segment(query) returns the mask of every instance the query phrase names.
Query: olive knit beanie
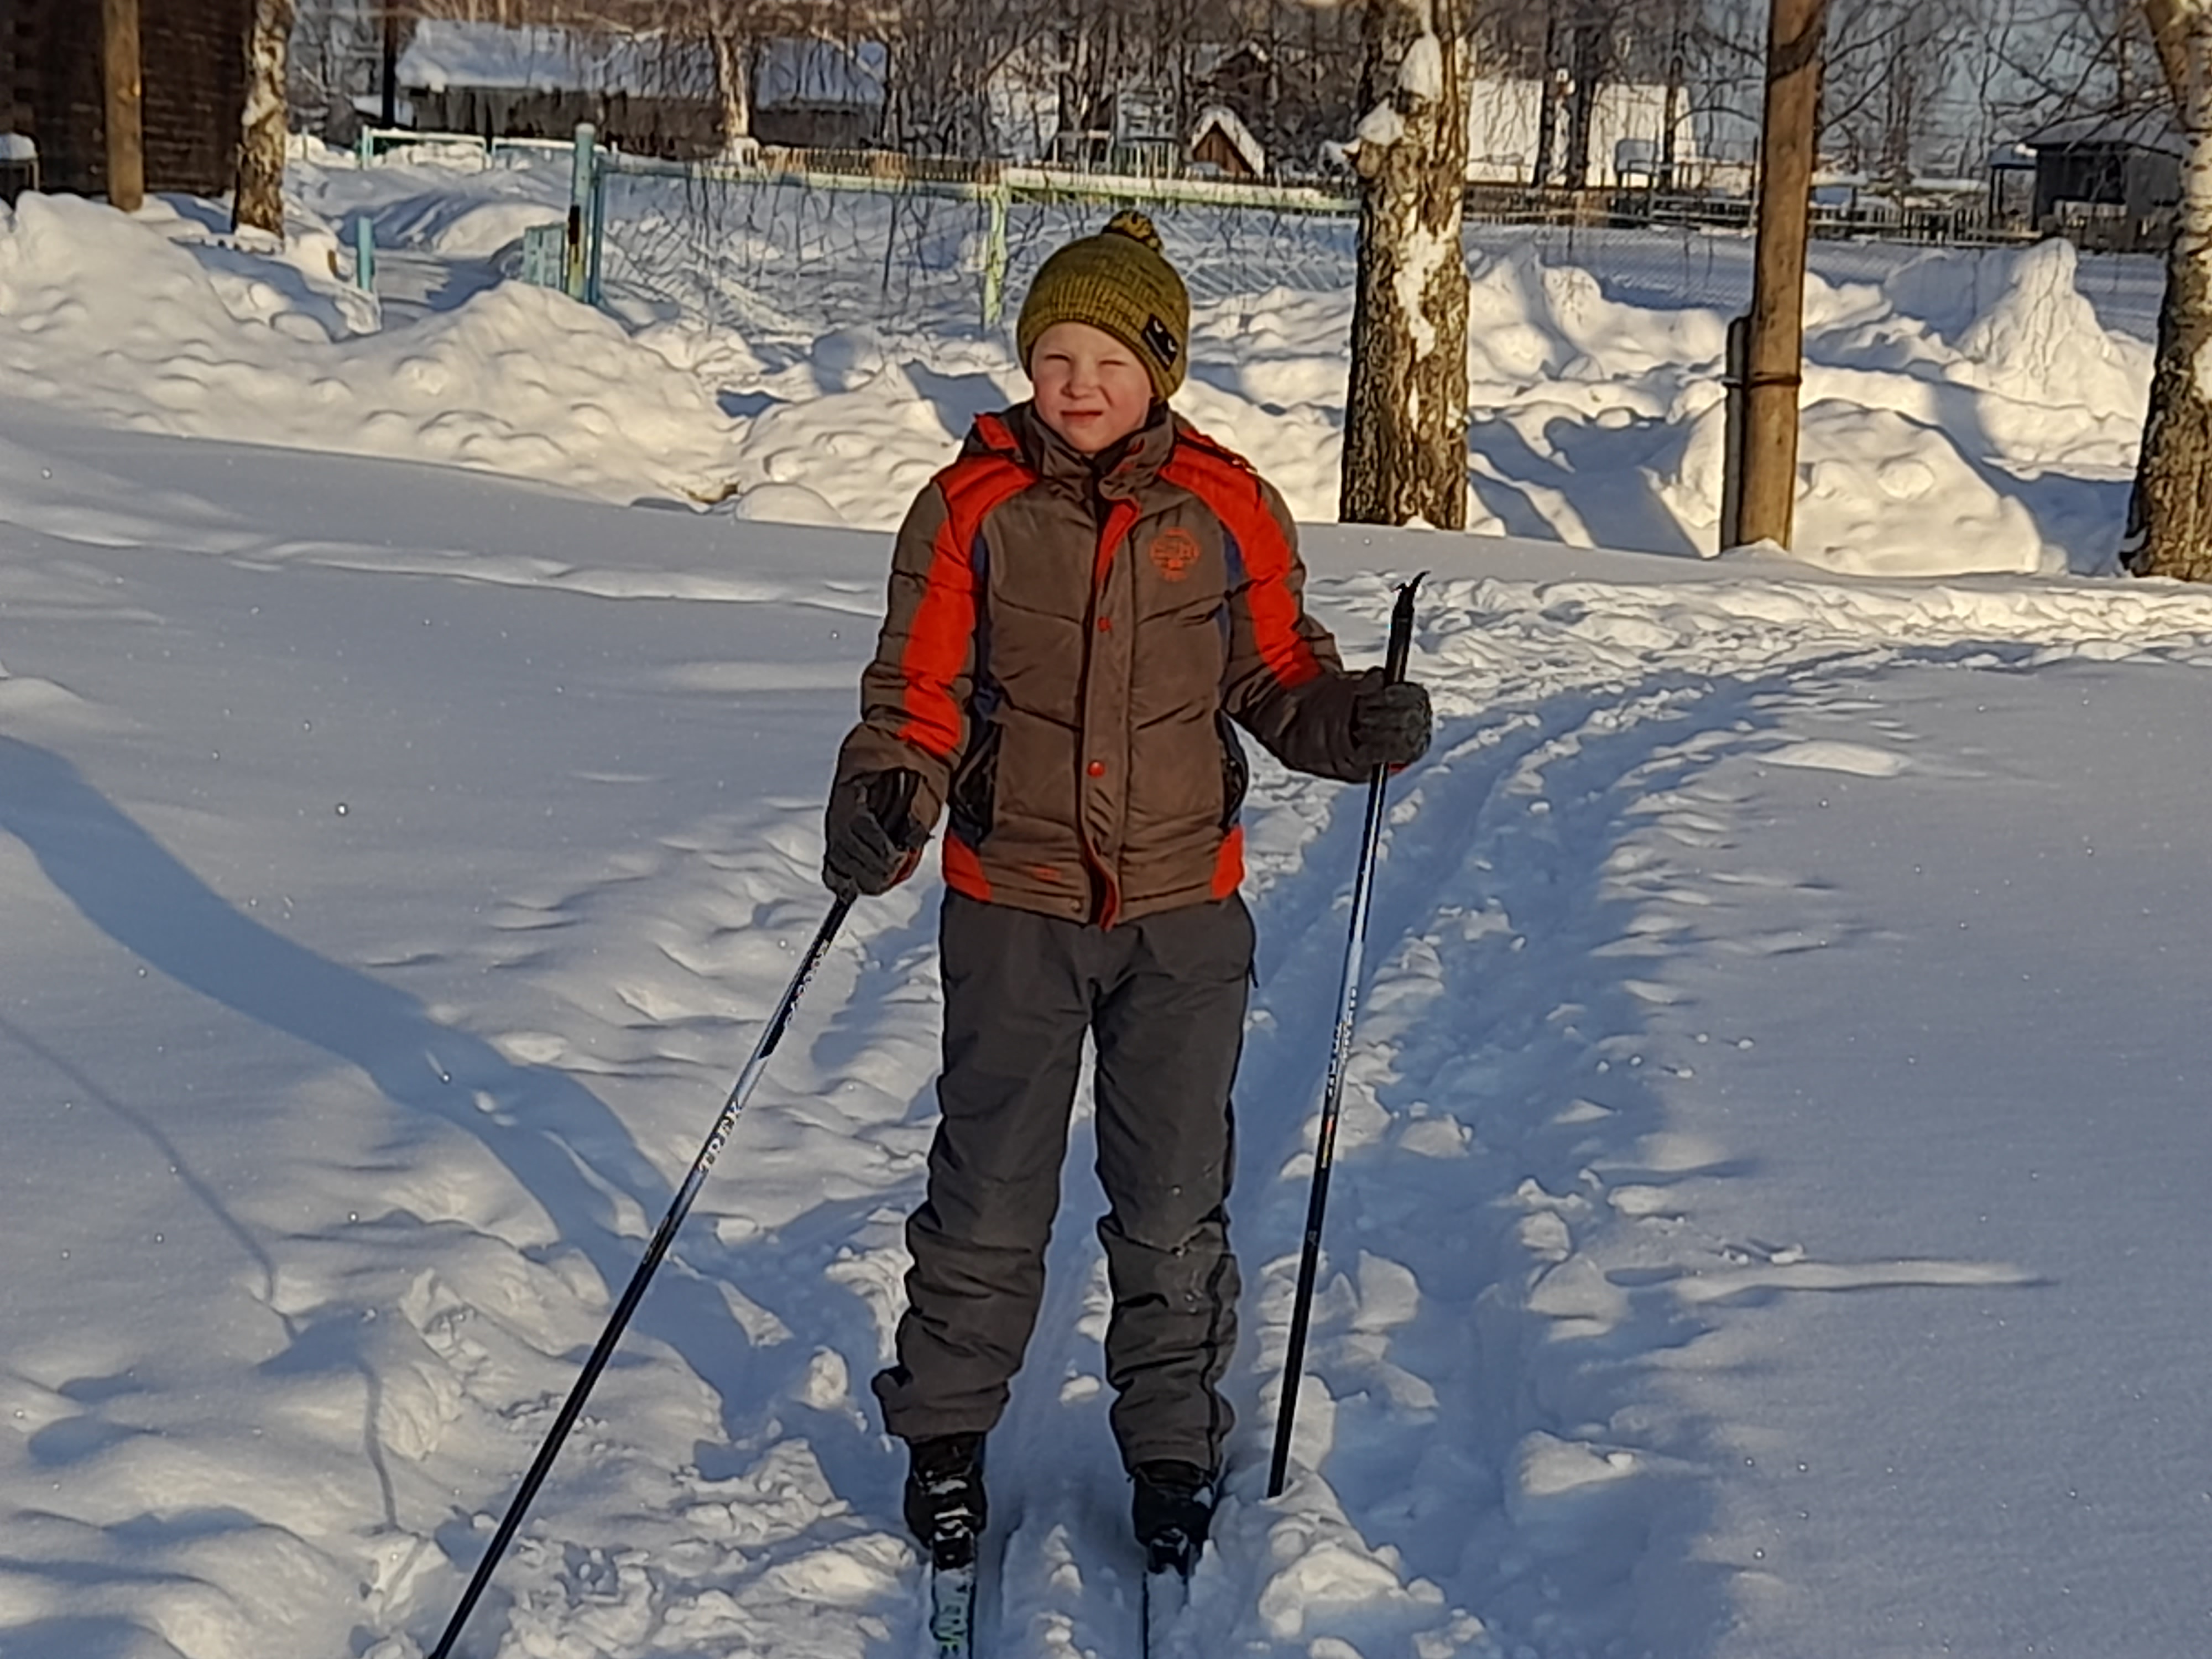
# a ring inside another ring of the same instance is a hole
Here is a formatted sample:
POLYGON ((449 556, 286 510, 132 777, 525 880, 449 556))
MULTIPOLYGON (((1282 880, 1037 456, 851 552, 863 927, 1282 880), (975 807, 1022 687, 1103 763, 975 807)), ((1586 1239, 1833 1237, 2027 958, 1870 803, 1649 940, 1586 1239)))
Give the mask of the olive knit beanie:
POLYGON ((1016 328, 1018 356, 1026 371, 1037 338, 1055 324, 1073 321, 1099 328, 1127 345, 1146 367, 1159 400, 1170 398, 1184 378, 1189 325, 1188 294, 1183 282, 1165 257, 1158 234, 1146 215, 1132 210, 1116 213, 1102 232, 1066 243, 1047 259, 1028 290, 1016 328))

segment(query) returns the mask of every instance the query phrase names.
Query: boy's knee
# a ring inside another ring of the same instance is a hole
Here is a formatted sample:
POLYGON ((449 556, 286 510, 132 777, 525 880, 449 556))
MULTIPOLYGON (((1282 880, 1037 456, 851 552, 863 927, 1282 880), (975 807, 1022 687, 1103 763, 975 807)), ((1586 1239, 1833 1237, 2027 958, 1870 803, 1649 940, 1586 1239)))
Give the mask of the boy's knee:
POLYGON ((1119 1243, 1158 1257, 1208 1262, 1226 1251, 1227 1218, 1221 1206, 1218 1182, 1204 1191, 1182 1187, 1164 1187, 1151 1194, 1123 1195, 1112 1213, 1099 1223, 1102 1241, 1111 1252, 1119 1243))

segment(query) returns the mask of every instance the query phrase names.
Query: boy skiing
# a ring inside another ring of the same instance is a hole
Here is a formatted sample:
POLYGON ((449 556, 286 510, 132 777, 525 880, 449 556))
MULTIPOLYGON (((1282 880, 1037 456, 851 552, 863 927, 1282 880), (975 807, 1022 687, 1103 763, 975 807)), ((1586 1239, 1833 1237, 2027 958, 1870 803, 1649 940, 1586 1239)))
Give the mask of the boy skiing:
POLYGON ((1431 708, 1419 687, 1343 672, 1329 634, 1304 612, 1294 531, 1281 498, 1243 462, 1166 409, 1184 374, 1189 301, 1148 220, 1128 212, 1048 258, 1025 298, 1016 335, 1032 399, 976 421, 959 458, 921 493, 898 534, 878 653, 862 678, 862 720, 842 745, 826 816, 825 882, 839 894, 882 893, 910 873, 941 811, 947 817, 939 953, 945 1002, 939 1109, 926 1199, 907 1224, 913 1261, 895 1362, 873 1381, 888 1431, 909 1446, 905 1519, 939 1566, 966 1565, 986 1518, 981 1448, 1002 1412, 1036 1316, 1085 1034, 1094 1043, 1097 1165, 1110 1210, 1098 1224, 1114 1302, 1104 1345, 1114 1435, 1133 1484, 1133 1524, 1154 1571, 1188 1570, 1206 1540, 1231 1412, 1218 1389, 1233 1352, 1239 1282, 1224 1212, 1234 1164, 1231 1089, 1240 1052, 1255 936, 1242 898, 1243 728, 1290 768, 1346 781, 1419 758, 1429 743, 1431 708))

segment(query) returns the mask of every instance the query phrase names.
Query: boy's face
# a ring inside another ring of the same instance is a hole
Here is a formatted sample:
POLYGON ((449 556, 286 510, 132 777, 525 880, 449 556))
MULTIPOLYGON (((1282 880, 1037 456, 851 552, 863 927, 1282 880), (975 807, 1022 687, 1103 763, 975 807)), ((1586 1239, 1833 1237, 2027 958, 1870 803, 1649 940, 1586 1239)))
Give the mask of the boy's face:
POLYGON ((1109 333, 1082 322, 1063 321, 1047 329, 1033 345, 1029 365, 1036 409, 1045 423, 1079 453, 1092 456, 1109 449, 1144 425, 1152 402, 1152 378, 1132 349, 1109 333))

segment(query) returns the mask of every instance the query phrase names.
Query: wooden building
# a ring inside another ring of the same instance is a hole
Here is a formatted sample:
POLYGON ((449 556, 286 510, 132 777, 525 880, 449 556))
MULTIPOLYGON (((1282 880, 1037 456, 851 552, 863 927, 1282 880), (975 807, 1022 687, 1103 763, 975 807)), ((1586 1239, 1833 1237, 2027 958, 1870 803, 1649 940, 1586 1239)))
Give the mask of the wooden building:
POLYGON ((635 153, 687 160, 720 153, 724 146, 723 114, 712 50, 703 44, 664 38, 629 37, 549 26, 431 20, 416 23, 398 66, 398 82, 417 130, 516 137, 567 138, 582 121, 593 123, 602 139, 635 153))
POLYGON ((753 135, 764 143, 785 147, 851 149, 873 146, 881 141, 885 114, 889 53, 880 42, 863 42, 852 47, 823 40, 779 38, 763 43, 753 62, 753 135))
POLYGON ((1265 149, 1234 111, 1218 104, 1202 112, 1194 130, 1189 148, 1194 171, 1228 179, 1248 181, 1261 179, 1267 176, 1267 162, 1265 149))
MULTIPOLYGON (((246 90, 245 45, 254 0, 140 0, 144 164, 147 189, 216 195, 232 187, 246 90)), ((0 131, 18 133, 36 146, 45 190, 97 194, 106 191, 104 95, 101 77, 101 8, 97 0, 0 0, 0 131)))
POLYGON ((2087 248, 2114 251, 2160 250, 2171 244, 2180 195, 2184 141, 2166 112, 2154 109, 2121 118, 2090 118, 2064 122, 2035 133, 2027 142, 2034 155, 2033 226, 2045 234, 2063 234, 2087 248))

